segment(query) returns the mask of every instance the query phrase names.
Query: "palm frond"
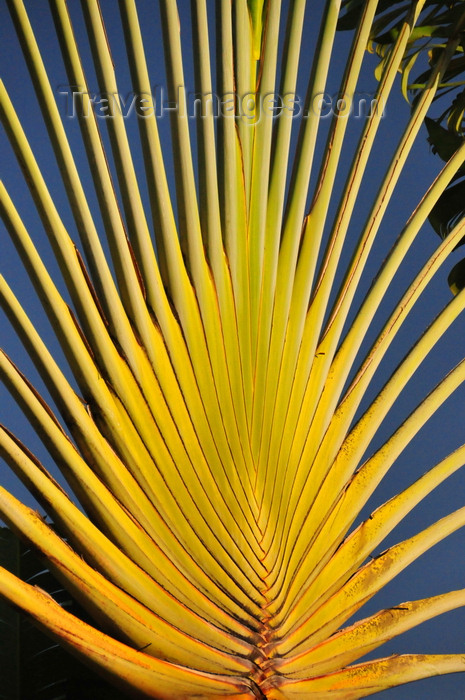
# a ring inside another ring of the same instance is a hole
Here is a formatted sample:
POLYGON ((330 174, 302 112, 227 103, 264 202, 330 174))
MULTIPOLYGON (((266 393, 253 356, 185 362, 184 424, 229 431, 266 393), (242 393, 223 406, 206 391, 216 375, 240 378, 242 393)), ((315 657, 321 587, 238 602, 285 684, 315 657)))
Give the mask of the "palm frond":
POLYGON ((465 606, 464 589, 442 591, 375 611, 365 604, 426 551, 465 525, 464 501, 404 536, 394 529, 465 463, 465 446, 455 443, 450 453, 428 461, 389 497, 377 489, 408 447, 465 380, 464 353, 415 399, 403 420, 395 422, 395 407, 408 393, 412 376, 434 354, 465 308, 465 293, 456 274, 453 297, 435 309, 386 374, 391 350, 405 340, 405 328, 465 236, 464 211, 454 210, 438 247, 422 245, 425 221, 443 218, 444 194, 464 170, 465 144, 457 137, 440 171, 400 224, 391 215, 423 124, 461 49, 462 6, 454 3, 455 31, 425 30, 429 2, 401 3, 393 13, 384 2, 343 2, 327 0, 310 68, 305 43, 313 10, 303 1, 193 1, 190 9, 171 0, 160 0, 159 27, 163 44, 170 131, 159 117, 154 84, 163 79, 154 69, 143 4, 122 0, 119 5, 141 151, 135 141, 118 70, 122 52, 105 28, 106 2, 83 0, 79 19, 73 3, 49 1, 84 148, 80 153, 56 99, 53 69, 48 68, 23 0, 7 0, 72 213, 68 214, 16 106, 15 86, 0 84, 0 117, 57 262, 53 273, 28 222, 29 214, 6 179, 0 186, 0 210, 4 224, 55 332, 63 357, 50 350, 51 341, 4 276, 0 276, 0 303, 35 366, 44 390, 35 387, 4 350, 0 354, 0 377, 41 440, 58 471, 42 462, 6 425, 0 427, 0 454, 54 523, 53 527, 7 488, 0 486, 0 517, 47 562, 47 567, 92 618, 92 625, 66 610, 51 596, 5 568, 0 569, 0 595, 71 652, 130 695, 158 698, 359 698, 424 677, 465 671, 464 653, 413 653, 373 658, 380 646, 427 620, 465 606), (375 189, 370 183, 399 73, 413 71, 412 45, 426 35, 441 38, 392 153, 375 189), (390 25, 370 110, 357 132, 351 114, 364 71, 367 43, 390 25), (354 29, 330 120, 323 114, 339 44, 338 26, 354 29), (190 119, 189 79, 198 94, 196 120, 190 119), (296 119, 297 94, 305 80, 304 117, 296 119), (380 245, 385 261, 374 264, 380 245), (188 23, 194 47, 189 54, 188 23))

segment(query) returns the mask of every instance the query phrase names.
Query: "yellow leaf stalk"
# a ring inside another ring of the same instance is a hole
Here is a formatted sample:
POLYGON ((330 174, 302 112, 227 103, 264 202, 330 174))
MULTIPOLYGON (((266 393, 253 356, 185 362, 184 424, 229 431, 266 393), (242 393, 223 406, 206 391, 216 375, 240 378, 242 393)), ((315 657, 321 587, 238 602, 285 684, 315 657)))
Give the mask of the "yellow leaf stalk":
POLYGON ((387 498, 378 488, 430 420, 465 382, 463 347, 454 368, 448 366, 387 435, 380 431, 415 374, 455 331, 465 307, 465 292, 456 278, 454 299, 440 302, 380 384, 378 379, 412 319, 465 238, 465 218, 454 216, 437 248, 419 245, 427 221, 451 182, 463 177, 465 146, 460 140, 420 201, 412 200, 411 215, 399 224, 390 213, 428 114, 454 61, 462 60, 464 12, 435 54, 375 191, 368 181, 390 111, 399 71, 403 72, 402 90, 416 60, 410 52, 431 0, 409 4, 384 48, 371 107, 354 140, 351 115, 373 31, 389 22, 376 0, 358 3, 326 0, 312 60, 305 48, 320 8, 303 0, 192 1, 190 15, 182 2, 161 0, 158 20, 142 1, 120 0, 120 48, 104 1, 82 0, 82 16, 76 25, 73 2, 50 0, 50 11, 67 75, 83 143, 81 154, 55 95, 55 77, 33 15, 22 0, 6 2, 27 66, 67 200, 65 206, 17 102, 16 85, 0 82, 0 119, 41 224, 33 224, 8 171, 0 184, 1 246, 9 237, 56 336, 58 351, 0 263, 0 305, 40 376, 40 390, 21 371, 21 361, 0 348, 0 379, 47 450, 41 461, 12 430, 1 412, 0 457, 36 498, 36 511, 0 484, 0 519, 31 548, 92 619, 91 625, 68 613, 50 594, 23 581, 0 564, 0 596, 128 696, 180 700, 227 697, 239 700, 351 700, 432 675, 465 672, 464 654, 413 653, 366 659, 386 642, 430 619, 465 606, 465 590, 443 590, 364 614, 364 604, 437 543, 465 526, 465 506, 453 506, 440 517, 392 540, 393 530, 465 464, 463 438, 387 498), (171 124, 159 120, 153 86, 163 81, 153 59, 155 22, 160 30, 171 124), (343 24, 354 26, 334 104, 325 116, 343 24), (119 61, 125 47, 140 145, 125 110, 119 61), (57 266, 49 265, 40 238, 47 237, 57 266), (190 79, 196 92, 195 119, 190 116, 190 79), (96 91, 108 110, 103 120, 96 110, 96 91), (415 255, 407 282, 396 281, 415 255), (384 262, 374 265, 373 251, 384 249, 384 262), (81 49, 81 41, 89 44, 91 59, 81 49))

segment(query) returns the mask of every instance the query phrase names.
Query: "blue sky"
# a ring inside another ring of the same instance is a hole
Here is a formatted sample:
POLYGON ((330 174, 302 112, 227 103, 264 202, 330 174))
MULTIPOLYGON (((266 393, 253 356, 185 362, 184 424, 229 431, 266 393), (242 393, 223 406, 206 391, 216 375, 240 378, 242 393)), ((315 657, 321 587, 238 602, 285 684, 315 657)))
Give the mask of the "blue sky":
MULTIPOLYGON (((75 228, 31 83, 5 3, 0 4, 0 60, 2 75, 67 227, 77 240, 75 228)), ((415 479, 463 441, 465 418, 465 391, 462 387, 437 413, 398 460, 368 508, 364 510, 365 516, 377 505, 415 479)), ((464 533, 460 532, 437 546, 391 584, 364 609, 367 614, 388 605, 462 587, 465 580, 464 533)), ((363 278, 359 298, 363 297, 373 276, 414 208, 441 165, 429 150, 424 137, 418 140, 382 226, 378 243, 373 250, 367 275, 363 278)), ((415 374, 383 425, 371 449, 382 443, 444 374, 463 357, 464 322, 460 318, 415 374)), ((66 117, 65 96, 58 94, 66 89, 67 81, 47 3, 30 1, 27 5, 66 126, 92 205, 96 205, 77 121, 66 117)), ((417 309, 412 313, 377 374, 368 400, 372 399, 413 341, 429 323, 450 297, 446 276, 453 263, 448 262, 425 293, 417 309)), ((465 614, 459 612, 443 616, 384 646, 381 653, 404 652, 463 652, 465 647, 465 614)), ((398 89, 388 103, 377 141, 377 148, 364 181, 363 193, 351 231, 355 237, 359 223, 363 221, 382 174, 408 114, 408 107, 398 89)), ((3 179, 41 253, 64 293, 64 287, 34 206, 3 132, 0 136, 3 179)), ((54 353, 62 357, 58 343, 4 229, 0 229, 0 269, 20 298, 54 353)), ((411 534, 464 503, 465 477, 459 473, 439 489, 397 529, 381 549, 411 534)), ((463 676, 456 675, 427 681, 386 692, 383 697, 397 700, 437 698, 439 692, 450 698, 462 698, 465 685, 463 676)), ((143 0, 140 8, 153 84, 164 85, 163 58, 157 3, 143 0)), ((394 283, 385 307, 379 310, 379 320, 399 297, 412 275, 437 245, 438 238, 427 224, 394 283)), ((118 11, 113 0, 100 0, 119 78, 121 93, 128 94, 131 90, 118 11)), ((12 430, 53 470, 50 459, 4 388, 0 384, 0 421, 12 430)), ((37 387, 43 392, 43 385, 3 315, 0 319, 1 345, 37 387)), ((89 71, 88 83, 97 88, 78 0, 68 0, 85 63, 89 71)), ((337 90, 337 78, 345 65, 350 36, 341 33, 337 38, 329 88, 331 94, 337 90)), ((313 9, 306 26, 303 64, 310 67, 317 22, 313 9)), ((34 502, 2 463, 0 467, 1 482, 29 504, 34 502)), ((360 86, 361 93, 374 90, 374 58, 368 55, 360 86)), ((139 168, 143 169, 138 143, 136 119, 128 118, 127 124, 139 168)), ((345 162, 348 168, 350 153, 363 120, 351 119, 345 162)), ((160 127, 168 162, 170 158, 168 119, 161 119, 160 127)), ((191 65, 189 32, 183 30, 183 42, 187 55, 186 66, 191 65)), ((189 3, 180 2, 181 24, 188 19, 189 3)), ((191 71, 186 68, 186 82, 192 79, 191 71)), ((366 351, 374 337, 369 337, 364 346, 366 351)), ((329 121, 321 126, 323 134, 329 121)), ((325 140, 320 139, 320 153, 325 140)))

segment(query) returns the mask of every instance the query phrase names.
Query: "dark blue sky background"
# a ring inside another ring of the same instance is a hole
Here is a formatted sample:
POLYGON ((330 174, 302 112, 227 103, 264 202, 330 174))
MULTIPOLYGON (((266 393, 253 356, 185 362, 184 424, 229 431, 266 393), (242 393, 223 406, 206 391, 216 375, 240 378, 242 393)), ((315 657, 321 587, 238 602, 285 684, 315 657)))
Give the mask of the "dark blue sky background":
MULTIPOLYGON (((28 73, 5 2, 0 3, 0 63, 3 78, 66 226, 77 242, 78 237, 28 73)), ((465 389, 461 389, 447 402, 400 457, 364 512, 365 516, 386 499, 410 483, 465 440, 465 389)), ((398 577, 364 608, 362 617, 387 606, 465 586, 464 531, 447 538, 398 577)), ((359 300, 366 293, 372 277, 441 164, 426 145, 426 130, 422 131, 387 213, 361 285, 359 300)), ((465 343, 463 318, 458 320, 415 374, 377 435, 369 451, 381 444, 446 372, 463 357, 465 343)), ((377 374, 363 405, 365 408, 413 342, 450 298, 446 279, 449 269, 462 255, 458 250, 441 270, 402 329, 377 374)), ((408 107, 397 88, 388 103, 348 240, 355 240, 408 115, 408 107)), ((376 657, 395 652, 465 653, 465 612, 456 611, 425 624, 377 651, 376 657)), ((0 135, 2 178, 55 279, 66 297, 64 286, 39 219, 4 133, 0 135)), ((447 513, 464 505, 465 477, 461 471, 431 495, 387 539, 379 551, 421 529, 447 513)), ((0 231, 0 268, 57 357, 63 357, 57 341, 3 227, 0 231)), ((68 83, 47 2, 41 0, 27 4, 53 87, 57 90, 68 83)), ((363 345, 366 352, 386 314, 438 243, 435 232, 426 224, 377 316, 374 329, 363 345)), ((386 691, 383 697, 395 700, 435 700, 440 693, 453 700, 465 697, 465 676, 457 674, 386 691)), ((165 85, 158 5, 150 0, 140 2, 141 19, 153 84, 165 85)), ((100 0, 122 94, 132 90, 126 62, 118 8, 115 0, 100 0)), ((0 421, 14 431, 53 472, 50 458, 1 384, 0 389, 0 421)), ((0 317, 1 345, 42 393, 45 389, 2 313, 0 317)), ((96 202, 77 121, 65 118, 66 129, 94 211, 96 202)), ((310 67, 319 14, 324 3, 320 0, 308 13, 302 62, 301 95, 305 92, 306 74, 310 67)), ((91 68, 90 53, 78 0, 68 0, 88 75, 89 87, 97 91, 97 82, 91 68)), ((346 63, 350 35, 339 33, 332 63, 329 93, 337 92, 338 78, 346 63)), ((186 84, 192 89, 191 39, 188 24, 190 3, 183 1, 180 5, 183 46, 186 50, 186 84)), ((2 462, 0 469, 0 482, 29 504, 34 502, 2 462)), ((349 168, 350 156, 364 120, 350 119, 344 162, 349 168)), ((362 93, 373 91, 375 58, 368 55, 359 88, 362 93)), ((137 167, 143 172, 135 116, 126 121, 136 155, 137 167)), ((159 125, 168 163, 170 159, 169 119, 161 119, 159 125)), ((324 134, 329 122, 322 123, 319 153, 324 149, 324 134)), ((65 97, 58 95, 58 103, 65 117, 65 97)), ((344 182, 342 169, 337 185, 344 182)))

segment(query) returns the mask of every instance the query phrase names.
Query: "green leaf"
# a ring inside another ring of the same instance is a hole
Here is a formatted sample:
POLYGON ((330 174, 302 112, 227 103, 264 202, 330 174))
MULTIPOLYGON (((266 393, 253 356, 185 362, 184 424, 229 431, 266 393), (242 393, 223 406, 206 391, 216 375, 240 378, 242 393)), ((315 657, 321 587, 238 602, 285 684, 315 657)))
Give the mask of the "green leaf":
MULTIPOLYGON (((338 25, 338 30, 351 30, 355 28, 358 23, 365 4, 365 0, 344 0, 341 5, 342 10, 338 25)), ((405 4, 405 0, 379 0, 377 11, 377 16, 381 15, 386 10, 391 9, 394 5, 402 3, 402 8, 397 9, 397 13, 404 12, 405 4)))
MULTIPOLYGON (((444 239, 465 214, 465 179, 458 183, 447 188, 433 208, 429 216, 429 220, 434 229, 439 236, 444 239)), ((465 238, 458 243, 457 247, 465 243, 465 238)))
POLYGON ((433 153, 438 154, 443 161, 448 161, 463 142, 462 138, 456 134, 441 126, 437 120, 426 117, 425 120, 425 124, 428 131, 428 142, 431 144, 433 153))
POLYGON ((465 259, 463 259, 453 267, 448 277, 448 283, 450 288, 454 295, 456 295, 465 288, 465 259))

